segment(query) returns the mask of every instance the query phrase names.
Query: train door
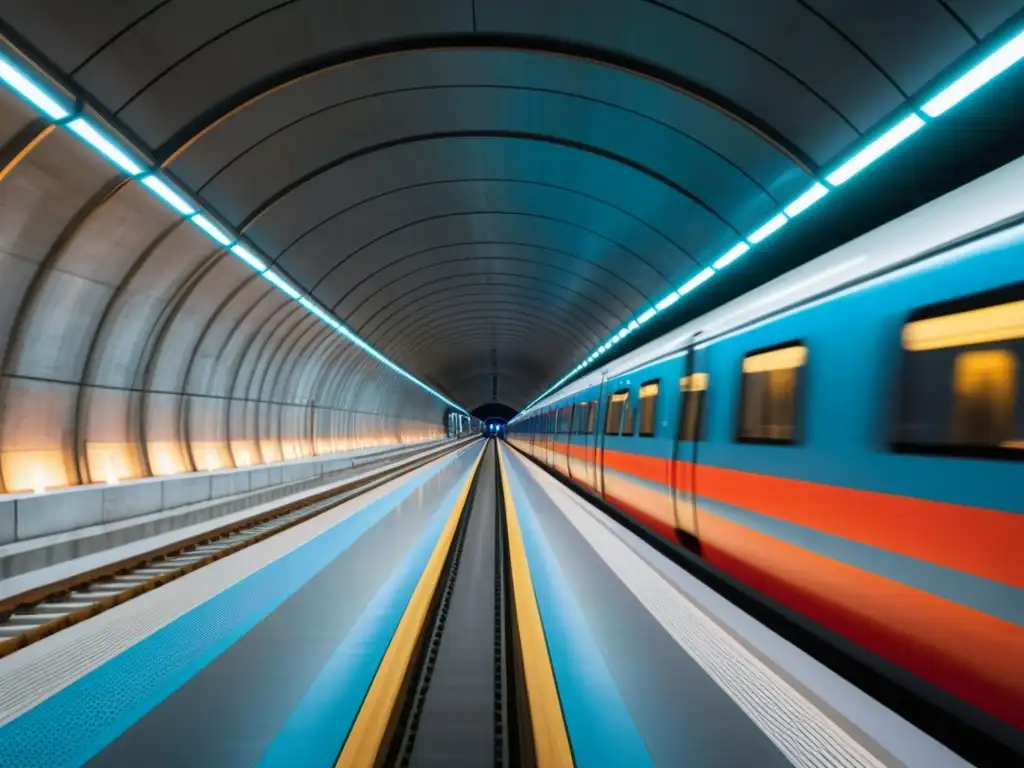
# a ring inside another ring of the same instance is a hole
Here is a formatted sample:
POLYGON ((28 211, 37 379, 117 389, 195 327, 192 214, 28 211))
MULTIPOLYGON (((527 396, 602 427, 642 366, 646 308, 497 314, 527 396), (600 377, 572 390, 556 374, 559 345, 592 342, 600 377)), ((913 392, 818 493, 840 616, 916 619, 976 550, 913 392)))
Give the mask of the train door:
POLYGON ((557 436, 558 420, 558 411, 555 407, 548 411, 548 426, 545 443, 545 453, 544 460, 547 465, 553 468, 556 466, 555 459, 555 441, 557 436))
POLYGON ((569 420, 569 433, 567 437, 566 456, 566 462, 567 476, 571 479, 577 479, 580 475, 580 468, 576 454, 577 445, 579 438, 580 429, 579 422, 582 409, 582 403, 573 402, 570 407, 569 420))
POLYGON ((562 433, 559 438, 559 470, 567 476, 570 476, 570 456, 573 425, 573 406, 571 402, 562 408, 562 414, 560 418, 562 433))
POLYGON ((559 432, 555 446, 556 448, 556 458, 558 471, 564 475, 568 475, 568 451, 570 432, 570 425, 571 405, 565 405, 559 408, 559 415, 558 419, 559 427, 559 432))
POLYGON ((595 413, 592 422, 595 451, 594 490, 603 497, 605 492, 603 479, 604 453, 604 442, 603 427, 606 417, 607 404, 605 400, 606 390, 606 379, 602 375, 602 380, 597 390, 594 406, 595 413))
POLYGON ((631 455, 636 449, 634 437, 636 429, 636 402, 635 387, 631 387, 629 379, 608 381, 603 402, 604 418, 599 425, 603 449, 602 454, 602 483, 604 496, 610 500, 623 505, 634 495, 629 475, 632 468, 631 455))
POLYGON ((696 498, 696 483, 699 446, 704 437, 709 379, 706 360, 707 354, 706 349, 697 349, 695 336, 690 342, 683 360, 682 375, 677 383, 679 400, 678 414, 673 452, 671 485, 676 527, 684 544, 694 549, 699 541, 698 520, 696 498))
MULTIPOLYGON (((598 463, 597 446, 598 435, 597 430, 599 407, 597 399, 588 400, 586 412, 586 421, 584 443, 584 458, 586 470, 584 481, 592 489, 597 490, 598 463)), ((590 395, 593 396, 593 389, 590 395)))

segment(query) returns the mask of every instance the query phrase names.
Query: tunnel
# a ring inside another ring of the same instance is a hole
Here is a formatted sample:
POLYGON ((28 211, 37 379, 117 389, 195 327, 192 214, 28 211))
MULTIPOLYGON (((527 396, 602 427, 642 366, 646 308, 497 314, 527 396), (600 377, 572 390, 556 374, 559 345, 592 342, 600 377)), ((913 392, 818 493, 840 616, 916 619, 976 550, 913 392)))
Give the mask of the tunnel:
MULTIPOLYGON (((936 652, 934 676, 913 660, 919 639, 876 638, 852 618, 820 618, 822 595, 791 586, 797 571, 771 572, 762 545, 720 553, 677 509, 707 488, 729 489, 743 471, 800 480, 818 469, 836 485, 936 503, 935 520, 967 507, 994 510, 992 545, 1024 534, 1019 498, 916 489, 895 470, 834 468, 862 460, 846 449, 800 461, 752 458, 733 465, 714 446, 680 454, 687 414, 645 412, 645 390, 684 399, 708 384, 699 366, 656 382, 636 366, 699 360, 706 346, 761 319, 756 310, 802 288, 831 257, 864 261, 850 280, 872 281, 897 249, 923 259, 1016 219, 1012 165, 1023 152, 1024 4, 1016 0, 733 0, 707 3, 666 0, 456 0, 356 2, 337 0, 32 0, 0 0, 0 429, 0 620, 42 600, 43 570, 126 546, 325 487, 363 466, 482 444, 463 494, 467 516, 490 493, 503 526, 519 508, 529 569, 540 583, 559 570, 535 571, 527 504, 539 498, 513 450, 572 480, 574 459, 596 467, 620 451, 607 436, 674 430, 671 445, 613 470, 647 478, 615 498, 611 479, 583 483, 613 519, 633 517, 679 561, 720 569, 741 604, 750 588, 833 633, 856 659, 864 648, 884 662, 863 662, 872 692, 928 733, 956 732, 952 751, 978 763, 988 746, 1020 756, 1024 683, 993 684, 998 674, 954 650, 936 652), (676 512, 667 528, 633 513, 657 480, 676 512), (906 670, 924 680, 920 718, 895 706, 906 670), (920 213, 964 230, 919 248, 920 213), (685 489, 652 464, 655 459, 695 473, 685 489), (600 447, 572 450, 577 434, 601 434, 600 447), (722 469, 703 485, 702 461, 722 469), (992 177, 995 193, 966 193, 992 177), (582 409, 592 382, 595 411, 582 409)), ((884 576, 998 620, 1008 670, 1022 623, 1019 569, 983 570, 984 554, 930 560, 907 543, 884 576), (999 584, 972 603, 967 575, 999 584)), ((991 489, 1010 487, 1024 434, 995 425, 975 456, 991 489)), ((898 326, 932 318, 885 314, 893 342, 822 385, 837 391, 865 368, 905 372, 898 326)), ((735 498, 708 513, 771 537, 785 526, 815 527, 815 520, 772 511, 754 523, 735 498)), ((867 570, 854 548, 879 545, 851 521, 830 529, 840 559, 867 570)), ((914 442, 866 423, 859 435, 878 454, 914 453, 914 442)), ((731 415, 713 423, 733 443, 742 443, 750 396, 729 393, 731 415)), ((993 357, 960 374, 959 391, 1010 370, 993 357)), ((912 523, 900 530, 949 554, 960 546, 912 523)), ((750 503, 798 492, 764 480, 750 503)), ((894 409, 917 396, 864 386, 894 409)), ((845 327, 850 349, 864 351, 868 324, 845 327)), ((800 380, 765 377, 763 402, 800 380)), ((843 296, 850 285, 838 280, 806 305, 843 296)), ((792 545, 813 549, 825 532, 792 533, 792 545)), ((828 429, 815 426, 796 440, 828 446, 828 429)), ((814 376, 830 353, 811 350, 806 376, 814 376)), ((4 723, 19 721, 0 707, 0 761, 5 767, 4 723)), ((753 442, 775 440, 779 410, 753 442)), ((973 472, 959 469, 934 483, 944 489, 973 472)), ((588 747, 569 738, 580 765, 588 747)), ((714 387, 700 408, 717 409, 714 387)))

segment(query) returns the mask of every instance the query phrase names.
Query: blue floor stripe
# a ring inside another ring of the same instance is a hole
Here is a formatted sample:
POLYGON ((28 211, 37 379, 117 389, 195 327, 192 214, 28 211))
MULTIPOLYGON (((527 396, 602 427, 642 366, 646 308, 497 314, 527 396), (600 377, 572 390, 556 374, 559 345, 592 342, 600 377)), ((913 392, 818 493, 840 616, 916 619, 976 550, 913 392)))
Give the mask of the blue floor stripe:
POLYGON ((317 767, 334 765, 409 601, 434 550, 468 476, 468 469, 432 516, 427 529, 403 563, 399 565, 371 601, 270 745, 259 764, 265 768, 317 767))
POLYGON ((0 766, 25 768, 81 765, 90 759, 249 631, 399 504, 456 459, 451 457, 373 502, 319 536, 249 576, 165 626, 0 729, 0 766))
POLYGON ((528 561, 576 766, 653 766, 651 757, 598 647, 591 634, 584 615, 536 518, 512 459, 506 463, 511 491, 520 522, 528 561))

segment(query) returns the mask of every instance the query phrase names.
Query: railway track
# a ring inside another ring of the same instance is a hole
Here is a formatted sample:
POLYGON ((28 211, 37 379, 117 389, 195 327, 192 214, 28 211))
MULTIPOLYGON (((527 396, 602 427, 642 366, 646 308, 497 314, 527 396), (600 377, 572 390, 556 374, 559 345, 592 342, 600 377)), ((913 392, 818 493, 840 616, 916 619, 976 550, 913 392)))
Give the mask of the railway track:
POLYGON ((392 726, 390 743, 385 746, 383 765, 403 766, 499 766, 522 765, 533 753, 524 747, 515 703, 523 695, 517 693, 517 673, 504 515, 494 440, 488 443, 457 530, 404 689, 403 703, 392 726))
POLYGON ((64 629, 314 517, 457 449, 465 444, 460 442, 406 460, 295 502, 285 504, 263 514, 232 523, 46 586, 0 601, 0 658, 64 629))

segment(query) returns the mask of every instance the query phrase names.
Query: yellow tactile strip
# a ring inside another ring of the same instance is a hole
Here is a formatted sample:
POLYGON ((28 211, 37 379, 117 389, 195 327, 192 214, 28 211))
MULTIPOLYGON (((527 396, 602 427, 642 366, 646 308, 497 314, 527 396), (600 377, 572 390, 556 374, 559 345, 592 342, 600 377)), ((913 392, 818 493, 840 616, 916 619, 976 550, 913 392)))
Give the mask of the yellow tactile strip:
POLYGON ((538 768, 564 768, 574 765, 566 728, 527 559, 520 526, 506 472, 503 451, 499 449, 499 462, 504 498, 514 607, 521 651, 536 760, 538 768))
POLYGON ((337 761, 335 766, 373 766, 379 762, 381 748, 393 719, 402 689, 420 637, 458 525, 464 511, 472 483, 484 454, 482 449, 466 480, 445 527, 416 587, 383 658, 337 761))

